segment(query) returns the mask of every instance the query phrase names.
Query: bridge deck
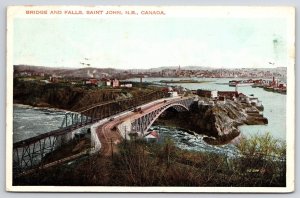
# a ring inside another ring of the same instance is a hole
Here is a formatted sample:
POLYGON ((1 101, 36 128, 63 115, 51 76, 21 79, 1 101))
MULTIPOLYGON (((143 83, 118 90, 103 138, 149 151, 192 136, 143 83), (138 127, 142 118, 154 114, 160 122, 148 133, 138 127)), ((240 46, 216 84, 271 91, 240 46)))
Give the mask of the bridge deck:
MULTIPOLYGON (((157 97, 162 97, 161 93, 151 93, 148 98, 143 95, 144 100, 141 101, 137 100, 115 101, 106 105, 110 105, 106 109, 99 106, 87 109, 86 114, 91 115, 91 117, 84 115, 79 116, 75 114, 70 115, 72 122, 68 124, 68 118, 66 114, 66 127, 43 134, 24 140, 14 143, 13 148, 13 159, 14 168, 17 172, 30 169, 30 168, 37 167, 39 163, 47 153, 50 153, 61 146, 66 140, 66 135, 70 135, 69 133, 74 130, 96 122, 104 118, 123 112, 117 119, 110 120, 102 125, 97 129, 97 135, 102 147, 102 152, 107 155, 111 153, 113 148, 112 144, 115 145, 121 141, 122 137, 118 131, 112 129, 128 119, 132 121, 141 118, 147 118, 149 123, 149 119, 148 114, 152 116, 157 116, 157 110, 162 110, 162 108, 170 104, 189 99, 190 98, 179 98, 181 97, 171 98, 157 99, 157 97), (131 112, 133 106, 141 105, 145 100, 152 101, 152 102, 142 105, 142 112, 131 112), (97 118, 98 113, 104 114, 97 118), (118 105, 123 108, 118 109, 118 105), (153 101, 154 97, 156 101, 153 101), (156 113, 150 113, 156 111, 156 113)), ((145 125, 139 129, 145 130, 145 125)))
POLYGON ((152 112, 163 109, 163 107, 167 107, 170 105, 179 101, 190 99, 191 98, 184 98, 179 97, 175 98, 171 98, 163 100, 159 100, 155 102, 150 103, 141 106, 142 112, 135 112, 129 111, 121 116, 107 122, 101 125, 96 129, 98 138, 101 143, 101 153, 106 156, 112 155, 112 153, 116 151, 117 147, 116 145, 120 142, 121 142, 123 138, 120 134, 116 129, 118 125, 129 120, 131 122, 138 119, 146 116, 152 112))

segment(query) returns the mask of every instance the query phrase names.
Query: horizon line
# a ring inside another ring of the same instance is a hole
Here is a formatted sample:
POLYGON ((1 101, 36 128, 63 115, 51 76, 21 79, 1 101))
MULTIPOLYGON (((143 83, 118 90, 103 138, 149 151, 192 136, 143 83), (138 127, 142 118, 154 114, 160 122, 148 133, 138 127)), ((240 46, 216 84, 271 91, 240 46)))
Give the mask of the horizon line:
POLYGON ((187 67, 200 67, 212 69, 225 69, 229 70, 234 69, 267 69, 284 68, 288 68, 285 66, 281 66, 263 67, 221 67, 206 66, 188 65, 183 65, 185 66, 178 65, 160 66, 153 67, 147 68, 129 68, 124 69, 116 67, 99 67, 95 66, 85 67, 79 67, 61 66, 53 66, 35 65, 19 64, 15 64, 12 66, 20 66, 37 67, 41 67, 57 69, 106 69, 125 70, 145 70, 158 69, 166 67, 172 67, 176 68, 180 67, 181 69, 187 67))

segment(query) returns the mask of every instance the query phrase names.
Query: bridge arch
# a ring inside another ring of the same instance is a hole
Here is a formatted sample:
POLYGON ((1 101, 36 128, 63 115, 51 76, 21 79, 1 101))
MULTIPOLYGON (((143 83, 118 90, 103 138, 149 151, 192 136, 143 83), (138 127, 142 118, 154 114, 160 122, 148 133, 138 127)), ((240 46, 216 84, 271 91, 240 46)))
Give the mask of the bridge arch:
POLYGON ((167 106, 158 113, 159 114, 155 116, 154 119, 150 122, 145 131, 147 132, 154 122, 158 119, 160 115, 168 109, 174 107, 176 108, 173 109, 176 109, 177 112, 179 110, 175 107, 181 107, 183 109, 187 111, 189 111, 189 108, 181 104, 177 103, 174 104, 172 104, 167 106))
POLYGON ((190 108, 191 101, 178 101, 180 102, 176 102, 168 104, 147 114, 143 116, 138 118, 132 122, 132 131, 137 132, 141 132, 143 136, 149 129, 155 121, 156 120, 157 120, 160 115, 168 109, 173 107, 175 109, 178 111, 183 111, 181 110, 188 111, 189 111, 189 106, 190 108))

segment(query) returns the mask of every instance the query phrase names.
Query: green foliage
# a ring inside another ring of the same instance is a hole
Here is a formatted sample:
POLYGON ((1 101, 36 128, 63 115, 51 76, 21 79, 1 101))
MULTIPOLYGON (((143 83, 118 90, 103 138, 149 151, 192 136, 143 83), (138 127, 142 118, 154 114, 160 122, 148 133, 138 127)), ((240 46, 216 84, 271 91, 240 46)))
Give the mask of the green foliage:
POLYGON ((286 154, 286 143, 281 140, 276 139, 272 137, 272 135, 268 132, 266 132, 266 133, 262 135, 256 134, 250 137, 242 137, 241 141, 237 144, 238 149, 240 150, 243 155, 256 155, 260 154, 260 155, 284 157, 286 154))
POLYGON ((286 145, 283 141, 273 138, 269 132, 262 134, 256 134, 252 136, 248 137, 243 137, 237 145, 238 149, 241 151, 242 156, 234 160, 233 164, 235 172, 249 181, 253 181, 255 186, 271 186, 275 184, 280 184, 284 186, 286 181, 285 175, 286 173, 286 145))
MULTIPOLYGON (((98 87, 79 85, 73 85, 69 83, 65 82, 53 83, 46 84, 34 79, 25 81, 20 78, 14 78, 14 87, 13 94, 14 102, 17 103, 26 104, 34 106, 43 106, 52 107, 71 110, 74 111, 80 111, 89 107, 106 102, 124 98, 123 94, 124 90, 120 89, 114 89, 110 88, 100 89, 98 87)), ((142 95, 150 94, 154 92, 155 88, 147 88, 149 87, 139 88, 134 87, 129 89, 126 89, 126 93, 130 93, 130 97, 138 97, 142 95)), ((156 97, 153 94, 146 99, 152 100, 156 97)))
POLYGON ((140 139, 135 139, 131 141, 124 141, 118 145, 117 153, 107 157, 98 155, 92 156, 85 160, 79 160, 71 166, 53 168, 33 175, 18 179, 14 181, 15 185, 67 185, 112 186, 197 186, 248 187, 281 187, 285 186, 285 160, 267 157, 260 153, 270 154, 274 153, 273 149, 278 149, 277 154, 284 153, 284 149, 268 134, 266 134, 262 137, 258 136, 250 138, 250 142, 242 142, 247 140, 245 138, 238 146, 245 155, 231 158, 220 154, 205 152, 188 151, 177 148, 172 139, 167 139, 163 144, 148 143, 140 139))

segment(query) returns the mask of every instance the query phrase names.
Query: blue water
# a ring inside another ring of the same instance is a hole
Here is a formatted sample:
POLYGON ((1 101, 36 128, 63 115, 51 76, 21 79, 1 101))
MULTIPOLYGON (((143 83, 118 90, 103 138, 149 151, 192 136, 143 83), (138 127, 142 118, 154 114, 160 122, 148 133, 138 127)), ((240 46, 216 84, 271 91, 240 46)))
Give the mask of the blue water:
POLYGON ((234 157, 240 154, 237 148, 232 144, 222 145, 216 146, 207 144, 203 139, 203 136, 195 133, 184 131, 184 130, 172 127, 162 126, 154 126, 149 129, 157 131, 159 134, 159 138, 158 142, 164 142, 164 140, 168 138, 172 140, 175 144, 178 147, 185 150, 195 151, 206 152, 215 153, 225 155, 229 157, 234 157))
POLYGON ((55 109, 37 108, 26 105, 13 105, 13 142, 16 142, 25 139, 54 130, 58 129, 60 127, 64 117, 65 111, 55 109))
MULTIPOLYGON (((267 132, 269 132, 277 139, 286 140, 286 95, 280 94, 281 93, 268 92, 260 88, 253 88, 250 86, 245 87, 238 87, 238 92, 241 92, 247 95, 254 94, 254 96, 261 100, 264 107, 263 115, 268 119, 268 125, 244 125, 240 127, 241 133, 247 136, 259 133, 260 134, 267 132)), ((160 80, 171 80, 192 79, 200 81, 207 81, 207 83, 187 83, 179 84, 173 83, 168 85, 172 86, 175 85, 179 85, 185 88, 193 90, 200 89, 216 90, 225 91, 234 91, 236 87, 231 87, 228 85, 221 83, 227 83, 232 79, 224 78, 219 79, 213 78, 175 78, 143 78, 143 82, 155 82, 159 83, 160 80)), ((129 80, 138 81, 141 79, 135 78, 129 80)))
MULTIPOLYGON (((13 114, 13 138, 14 142, 29 138, 43 133, 57 129, 60 127, 64 117, 65 111, 54 109, 47 109, 35 108, 24 105, 14 105, 13 114)), ((263 112, 264 116, 268 118, 268 125, 253 125, 249 126, 245 125, 240 127, 242 134, 249 136, 253 135, 251 134, 270 132, 274 137, 282 140, 286 140, 286 95, 265 91, 261 88, 243 87, 239 87, 238 91, 248 95, 253 94, 261 100, 265 108, 263 112)), ((220 146, 214 146, 206 144, 203 140, 201 135, 194 135, 190 134, 185 131, 175 128, 161 127, 161 137, 163 138, 170 137, 180 149, 210 152, 225 154, 228 156, 235 156, 238 152, 235 146, 231 144, 220 146)), ((185 83, 180 85, 186 88, 191 89, 229 90, 234 90, 235 88, 220 83, 228 83, 229 79, 195 79, 203 81, 201 80, 209 81, 206 83, 185 83)), ((158 82, 161 80, 170 80, 167 78, 145 78, 144 81, 149 82, 158 82)), ((130 80, 138 81, 141 79, 131 79, 130 80)))

